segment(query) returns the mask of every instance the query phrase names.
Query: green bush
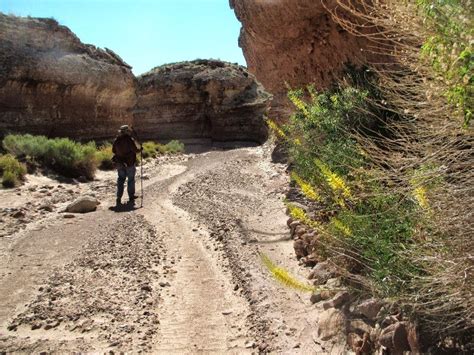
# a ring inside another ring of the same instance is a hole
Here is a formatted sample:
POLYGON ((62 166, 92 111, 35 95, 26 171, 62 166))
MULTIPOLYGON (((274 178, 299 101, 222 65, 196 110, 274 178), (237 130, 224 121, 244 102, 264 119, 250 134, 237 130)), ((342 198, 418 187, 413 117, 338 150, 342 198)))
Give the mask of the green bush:
POLYGON ((159 150, 160 144, 157 143, 152 141, 148 141, 143 143, 143 158, 145 159, 150 158, 154 158, 159 154, 159 150))
POLYGON ((184 144, 176 140, 173 140, 168 143, 164 145, 152 141, 148 141, 143 143, 143 158, 145 159, 150 158, 154 158, 161 154, 175 154, 184 152, 184 144))
POLYGON ((19 181, 23 179, 26 173, 26 167, 11 155, 7 153, 7 155, 0 156, 0 172, 2 176, 2 185, 5 187, 13 187, 17 185, 19 181))
POLYGON ((106 144, 99 148, 96 153, 96 158, 98 162, 99 166, 100 169, 105 170, 110 170, 114 169, 115 165, 113 161, 112 160, 113 157, 112 146, 111 144, 106 144))
POLYGON ((303 91, 291 91, 288 96, 297 109, 287 125, 283 127, 283 136, 286 141, 295 176, 311 189, 318 198, 321 215, 332 216, 313 221, 303 218, 304 223, 311 225, 319 231, 324 246, 317 251, 322 258, 343 253, 359 266, 355 267, 363 274, 378 293, 385 296, 395 296, 408 287, 413 276, 423 271, 411 261, 409 251, 417 247, 413 244, 414 231, 418 228, 417 214, 420 208, 413 199, 407 199, 405 194, 390 188, 377 178, 383 175, 383 171, 372 162, 358 142, 358 138, 366 127, 374 127, 368 91, 352 87, 346 87, 321 93, 317 93, 310 87, 306 96, 310 99, 305 101, 303 91))
POLYGON ((183 143, 178 141, 179 140, 173 140, 164 145, 165 153, 169 153, 174 154, 179 153, 183 153, 185 148, 183 143))
POLYGON ((98 163, 96 156, 96 148, 95 143, 91 142, 86 144, 75 142, 67 138, 61 138, 49 139, 43 136, 33 136, 28 134, 26 135, 8 135, 3 141, 3 148, 15 156, 28 159, 32 159, 49 167, 60 174, 70 177, 75 177, 84 176, 89 179, 93 179, 98 163))

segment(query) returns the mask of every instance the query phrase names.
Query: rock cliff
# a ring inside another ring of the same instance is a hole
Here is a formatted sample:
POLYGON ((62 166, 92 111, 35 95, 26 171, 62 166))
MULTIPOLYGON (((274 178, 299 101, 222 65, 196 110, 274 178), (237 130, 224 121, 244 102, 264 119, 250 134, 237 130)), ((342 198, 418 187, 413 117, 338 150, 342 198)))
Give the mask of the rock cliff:
POLYGON ((262 87, 244 67, 233 64, 212 60, 197 60, 195 61, 172 64, 158 67, 137 78, 137 90, 138 102, 135 112, 135 127, 141 136, 148 138, 158 137, 162 139, 207 138, 217 141, 242 140, 261 142, 267 138, 267 130, 263 120, 263 116, 268 107, 271 96, 264 91, 262 87))
POLYGON ((84 44, 66 27, 59 25, 55 20, 49 19, 24 18, 4 15, 0 13, 0 127, 3 133, 11 131, 79 138, 106 138, 115 135, 117 125, 132 121, 132 109, 136 101, 135 92, 135 79, 128 66, 113 51, 99 49, 93 46, 84 44))
MULTIPOLYGON (((330 85, 334 79, 339 77, 346 64, 358 65, 379 59, 368 50, 369 44, 366 39, 352 35, 335 23, 321 1, 309 0, 230 0, 230 4, 242 25, 239 44, 243 50, 249 70, 275 97, 272 113, 283 117, 287 113, 285 109, 288 103, 286 99, 286 82, 293 88, 303 87, 310 83, 314 83, 319 90, 330 85)), ((323 1, 330 9, 336 6, 333 0, 323 1)))
POLYGON ((271 97, 245 68, 228 63, 211 60, 201 60, 158 67, 138 78, 134 77, 128 65, 116 54, 108 49, 103 50, 83 43, 66 27, 51 19, 23 18, 0 14, 0 136, 8 132, 30 133, 86 139, 112 138, 116 133, 117 127, 126 123, 133 124, 144 138, 161 140, 174 139, 207 138, 219 141, 233 140, 264 141, 267 133, 263 118, 271 97))

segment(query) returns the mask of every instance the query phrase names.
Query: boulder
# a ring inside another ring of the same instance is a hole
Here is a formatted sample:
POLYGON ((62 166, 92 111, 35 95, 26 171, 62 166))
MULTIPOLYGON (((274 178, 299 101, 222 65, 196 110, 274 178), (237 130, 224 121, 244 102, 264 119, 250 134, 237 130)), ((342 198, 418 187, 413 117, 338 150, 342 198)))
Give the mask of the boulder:
POLYGON ((89 196, 84 196, 79 198, 67 206, 66 211, 66 212, 75 213, 86 213, 90 212, 95 211, 99 202, 96 198, 89 196))

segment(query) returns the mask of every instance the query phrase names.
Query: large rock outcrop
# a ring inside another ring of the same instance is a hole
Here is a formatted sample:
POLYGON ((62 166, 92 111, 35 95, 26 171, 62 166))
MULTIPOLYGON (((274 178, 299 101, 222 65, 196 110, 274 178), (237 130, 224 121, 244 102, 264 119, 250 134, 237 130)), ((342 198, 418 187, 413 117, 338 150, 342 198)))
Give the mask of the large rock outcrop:
POLYGON ((244 67, 237 65, 214 60, 197 60, 195 61, 172 64, 158 67, 137 78, 137 90, 138 102, 135 112, 135 127, 141 136, 148 138, 158 137, 162 139, 172 139, 207 138, 216 141, 240 140, 262 142, 267 138, 267 131, 263 117, 268 107, 271 96, 264 91, 262 87, 244 67))
POLYGON ((158 67, 138 78, 134 77, 128 65, 117 55, 109 49, 104 50, 82 43, 67 27, 59 25, 55 20, 7 16, 0 13, 0 136, 10 132, 41 134, 49 136, 63 136, 81 139, 103 139, 113 137, 120 125, 132 122, 143 138, 159 140, 205 138, 219 141, 240 140, 261 142, 265 139, 267 130, 263 120, 270 98, 253 76, 240 66, 213 60, 201 60, 158 67))
POLYGON ((108 138, 114 135, 118 125, 132 121, 132 109, 136 101, 134 77, 129 67, 114 52, 83 44, 67 27, 59 25, 55 20, 49 19, 23 18, 0 14, 0 129, 3 134, 10 131, 78 138, 108 138))
MULTIPOLYGON (((332 84, 334 80, 339 77, 347 64, 359 65, 372 61, 380 61, 379 57, 371 53, 367 39, 350 34, 332 19, 331 15, 319 0, 230 0, 230 4, 242 25, 239 44, 243 50, 249 70, 275 97, 273 104, 273 114, 284 117, 287 113, 288 102, 286 98, 287 89, 286 82, 293 88, 300 88, 312 83, 319 89, 325 88, 332 84)), ((325 0, 324 3, 331 9, 335 6, 336 0, 325 0)))

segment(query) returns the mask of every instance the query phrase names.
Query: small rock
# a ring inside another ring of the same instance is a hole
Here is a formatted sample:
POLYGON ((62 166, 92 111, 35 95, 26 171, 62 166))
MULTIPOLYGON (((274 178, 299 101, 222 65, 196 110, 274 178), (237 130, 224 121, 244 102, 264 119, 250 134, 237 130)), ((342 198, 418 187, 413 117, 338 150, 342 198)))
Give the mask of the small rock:
POLYGON ((159 282, 159 286, 162 287, 167 287, 171 286, 169 282, 159 282))
POLYGON ((66 211, 72 213, 86 213, 90 212, 95 211, 99 202, 97 199, 90 196, 84 196, 79 198, 67 206, 66 211))
POLYGON ((325 284, 328 280, 337 276, 337 272, 335 267, 327 261, 323 261, 316 264, 313 268, 308 277, 308 278, 313 280, 314 285, 320 285, 325 284))
POLYGON ((42 324, 40 323, 33 323, 31 326, 31 330, 36 330, 41 328, 42 326, 42 324))
POLYGON ((408 328, 408 337, 407 337, 411 352, 415 354, 417 354, 421 353, 421 349, 419 335, 416 326, 412 324, 409 324, 407 328, 408 328))
POLYGON ((53 211, 53 207, 52 206, 48 204, 44 204, 37 209, 46 211, 51 212, 53 211))
POLYGON ((366 333, 370 334, 372 333, 374 329, 368 324, 362 320, 360 319, 354 319, 349 322, 349 330, 358 334, 362 334, 366 333))
POLYGON ((72 214, 65 214, 64 213, 63 218, 69 219, 74 218, 76 217, 72 214))
POLYGON ((358 305, 355 306, 354 309, 353 313, 362 315, 364 316, 368 319, 374 321, 383 305, 383 303, 379 300, 373 298, 364 301, 358 305))
POLYGON ((11 217, 16 218, 24 218, 26 215, 24 211, 17 211, 11 215, 13 216, 11 217))
POLYGON ((342 281, 338 278, 331 278, 326 281, 326 286, 329 288, 340 288, 342 285, 342 281))
POLYGON ((255 342, 251 341, 247 341, 245 344, 245 348, 249 349, 250 348, 254 348, 255 346, 255 342))
POLYGON ((141 286, 141 290, 148 292, 152 292, 152 287, 150 285, 146 284, 145 284, 141 286))
POLYGON ((295 240, 294 243, 294 248, 297 259, 300 259, 308 255, 305 244, 302 240, 295 240))
POLYGON ((346 326, 347 321, 345 315, 339 310, 333 308, 323 311, 320 315, 318 325, 318 334, 322 341, 326 341, 332 338, 337 337, 341 337, 345 336, 346 326))
POLYGON ((290 228, 290 232, 293 236, 293 234, 297 226, 301 225, 301 222, 297 220, 295 220, 291 222, 289 226, 290 228))
POLYGON ((382 330, 379 340, 379 344, 389 349, 395 353, 401 353, 404 351, 410 351, 410 346, 408 340, 408 333, 405 325, 402 321, 397 323, 393 324, 382 330))
POLYGON ((296 237, 300 237, 305 234, 307 230, 305 226, 301 225, 298 225, 295 229, 294 234, 296 237))
POLYGON ((321 294, 320 292, 316 292, 312 294, 310 298, 311 303, 314 304, 321 301, 322 299, 321 294))
POLYGON ((229 315, 233 313, 233 311, 229 310, 225 310, 227 311, 223 311, 222 314, 225 315, 229 315))
POLYGON ((332 299, 323 303, 323 309, 328 310, 326 309, 333 308, 340 308, 349 301, 350 301, 350 294, 346 291, 341 291, 336 294, 332 299))

